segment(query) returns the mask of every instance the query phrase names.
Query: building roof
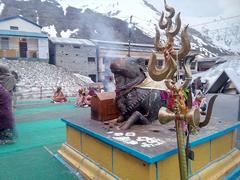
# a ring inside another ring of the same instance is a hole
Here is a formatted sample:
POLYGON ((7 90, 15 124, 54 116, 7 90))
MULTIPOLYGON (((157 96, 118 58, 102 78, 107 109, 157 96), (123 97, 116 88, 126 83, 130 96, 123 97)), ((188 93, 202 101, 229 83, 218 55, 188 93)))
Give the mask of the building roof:
POLYGON ((219 77, 223 70, 229 69, 233 71, 240 76, 240 56, 220 56, 222 57, 218 57, 218 59, 215 65, 209 69, 205 71, 194 74, 193 75, 193 79, 198 78, 196 77, 201 77, 201 78, 203 82, 207 80, 208 80, 210 86, 215 82, 218 77, 219 77), (218 61, 218 65, 217 63, 218 61), (219 63, 220 62, 222 63, 219 63))
POLYGON ((48 39, 50 40, 50 41, 55 44, 67 44, 82 45, 91 46, 95 46, 95 44, 89 40, 85 39, 82 39, 68 38, 52 37, 48 39))
POLYGON ((207 93, 215 93, 219 92, 220 88, 221 90, 229 80, 231 81, 236 89, 237 93, 240 94, 240 83, 239 78, 240 80, 240 75, 238 74, 234 71, 230 69, 225 69, 218 77, 215 81, 209 88, 207 91, 207 93))
MULTIPOLYGON (((101 49, 111 50, 124 51, 128 51, 128 47, 126 46, 127 47, 123 46, 117 46, 119 47, 115 46, 108 46, 110 47, 103 46, 105 47, 101 47, 101 49)), ((132 46, 134 47, 132 47, 131 45, 131 51, 138 52, 147 52, 151 53, 152 52, 152 48, 147 48, 141 47, 143 48, 137 47, 132 46)))
POLYGON ((13 16, 1 19, 0 18, 0 22, 6 21, 19 18, 32 24, 39 27, 40 28, 41 28, 43 27, 34 22, 23 17, 19 15, 15 16, 13 16))
MULTIPOLYGON (((91 39, 91 41, 92 41, 98 45, 104 45, 102 46, 107 45, 117 45, 128 46, 129 44, 128 42, 124 42, 112 41, 107 41, 99 40, 91 39)), ((154 45, 152 44, 145 44, 135 43, 131 43, 131 46, 146 47, 150 48, 154 48, 154 45)))
MULTIPOLYGON (((127 42, 111 41, 106 41, 93 39, 89 39, 97 45, 102 48, 107 48, 114 49, 114 47, 116 48, 120 48, 122 50, 128 49, 129 43, 127 42)), ((139 52, 140 51, 144 50, 148 52, 150 51, 151 53, 154 48, 155 50, 154 44, 150 44, 136 43, 130 43, 131 49, 134 49, 134 51, 138 51, 139 48, 139 52)), ((181 49, 178 47, 174 47, 174 49, 181 49)))
POLYGON ((43 33, 27 32, 20 31, 6 30, 0 30, 0 36, 14 36, 29 37, 44 38, 48 38, 48 35, 47 35, 43 33))

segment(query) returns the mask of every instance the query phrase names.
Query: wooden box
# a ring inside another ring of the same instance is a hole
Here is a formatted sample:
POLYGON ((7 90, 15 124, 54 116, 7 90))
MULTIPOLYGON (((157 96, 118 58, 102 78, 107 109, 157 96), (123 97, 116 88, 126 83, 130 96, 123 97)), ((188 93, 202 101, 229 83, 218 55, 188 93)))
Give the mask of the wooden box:
POLYGON ((95 120, 102 121, 104 121, 114 119, 118 117, 119 116, 119 112, 117 106, 115 102, 115 92, 104 92, 102 93, 98 93, 94 96, 91 99, 91 118, 95 120))

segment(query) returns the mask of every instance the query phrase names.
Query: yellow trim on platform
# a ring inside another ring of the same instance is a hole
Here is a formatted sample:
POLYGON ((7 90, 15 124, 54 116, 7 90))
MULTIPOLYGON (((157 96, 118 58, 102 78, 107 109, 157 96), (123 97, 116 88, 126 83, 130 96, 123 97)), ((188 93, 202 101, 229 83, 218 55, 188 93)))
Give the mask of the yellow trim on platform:
POLYGON ((230 132, 229 133, 215 139, 211 140, 211 160, 215 160, 219 158, 223 155, 229 152, 230 150, 231 152, 233 140, 233 131, 232 131, 230 132))
POLYGON ((111 172, 112 172, 112 146, 111 146, 100 141, 84 133, 82 133, 82 153, 89 157, 111 172))
POLYGON ((233 168, 238 166, 239 164, 240 166, 240 152, 239 150, 235 148, 232 152, 226 155, 226 156, 219 160, 217 160, 214 162, 209 166, 205 168, 197 174, 190 179, 193 180, 200 180, 198 179, 205 180, 216 180, 224 178, 225 175, 233 169, 233 168))
POLYGON ((192 149, 194 152, 194 159, 195 160, 191 161, 191 166, 192 164, 191 168, 193 174, 194 173, 198 170, 202 168, 207 165, 210 161, 210 152, 211 154, 210 147, 210 143, 209 141, 203 144, 201 144, 197 146, 192 149))
POLYGON ((73 149, 69 146, 65 144, 63 144, 58 152, 63 159, 68 163, 75 169, 79 172, 87 179, 91 179, 108 180, 113 180, 118 179, 120 178, 116 178, 105 171, 94 163, 90 161, 90 160, 86 158, 79 152, 73 149))
POLYGON ((81 132, 77 130, 76 129, 69 126, 66 126, 66 140, 67 144, 71 145, 71 146, 79 151, 81 151, 81 132))
POLYGON ((237 147, 237 129, 236 129, 232 132, 233 134, 232 145, 232 149, 236 147, 237 147))
POLYGON ((114 174, 115 174, 125 180, 156 180, 156 169, 155 164, 149 164, 139 159, 138 159, 131 155, 120 150, 116 149, 114 149, 114 174))
MULTIPOLYGON (((146 179, 149 180, 165 180, 180 179, 180 174, 179 170, 178 157, 177 153, 153 164, 149 164, 141 160, 130 154, 105 143, 104 142, 74 128, 67 126, 67 145, 64 143, 59 151, 59 153, 69 164, 75 168, 86 177, 90 179, 110 179, 115 177, 110 175, 113 174, 123 179, 132 180, 146 179)), ((223 178, 228 172, 238 165, 240 165, 240 151, 234 148, 235 143, 234 138, 236 138, 236 131, 232 131, 219 137, 195 146, 193 150, 195 154, 195 160, 190 162, 191 172, 193 174, 198 173, 190 179, 196 180, 199 179, 203 180, 223 178)))
POLYGON ((178 154, 175 154, 163 160, 159 161, 158 162, 158 178, 161 180, 176 180, 180 179, 179 163, 178 158, 178 154))

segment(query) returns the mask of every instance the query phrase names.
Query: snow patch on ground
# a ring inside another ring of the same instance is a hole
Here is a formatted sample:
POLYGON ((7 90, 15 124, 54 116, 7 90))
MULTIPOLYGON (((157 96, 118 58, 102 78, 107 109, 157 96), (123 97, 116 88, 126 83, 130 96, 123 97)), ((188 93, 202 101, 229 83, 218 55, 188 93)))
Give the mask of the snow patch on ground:
POLYGON ((44 32, 47 32, 48 33, 50 37, 57 37, 57 33, 56 29, 54 25, 49 25, 51 26, 46 26, 42 28, 43 33, 44 32))
POLYGON ((66 38, 70 38, 72 34, 76 34, 79 30, 78 28, 73 30, 67 29, 67 31, 61 31, 60 35, 62 36, 60 37, 66 38))
POLYGON ((121 133, 122 132, 115 133, 111 132, 113 133, 107 133, 110 134, 110 137, 125 144, 134 145, 140 145, 141 147, 148 148, 156 147, 161 145, 165 143, 167 143, 166 142, 159 138, 152 137, 140 136, 136 136, 136 134, 135 132, 131 132, 121 133))
POLYGON ((3 9, 4 11, 5 4, 4 3, 0 3, 0 14, 1 16, 3 9))

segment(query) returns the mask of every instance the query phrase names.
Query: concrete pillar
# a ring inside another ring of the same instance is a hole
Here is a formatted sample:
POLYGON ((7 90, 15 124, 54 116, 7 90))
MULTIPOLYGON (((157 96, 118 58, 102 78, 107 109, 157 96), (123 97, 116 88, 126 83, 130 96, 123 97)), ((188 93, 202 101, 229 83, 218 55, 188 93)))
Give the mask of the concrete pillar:
POLYGON ((99 73, 98 71, 99 75, 98 74, 99 77, 99 81, 103 81, 104 79, 105 66, 103 62, 103 57, 99 57, 99 73))

